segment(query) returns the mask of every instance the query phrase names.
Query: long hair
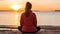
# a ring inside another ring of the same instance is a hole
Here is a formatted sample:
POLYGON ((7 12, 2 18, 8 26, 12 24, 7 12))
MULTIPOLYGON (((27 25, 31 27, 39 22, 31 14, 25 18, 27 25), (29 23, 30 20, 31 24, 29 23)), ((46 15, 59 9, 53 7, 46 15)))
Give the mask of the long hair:
POLYGON ((27 18, 29 15, 30 10, 31 12, 32 5, 29 1, 28 3, 27 1, 25 9, 25 14, 27 18))

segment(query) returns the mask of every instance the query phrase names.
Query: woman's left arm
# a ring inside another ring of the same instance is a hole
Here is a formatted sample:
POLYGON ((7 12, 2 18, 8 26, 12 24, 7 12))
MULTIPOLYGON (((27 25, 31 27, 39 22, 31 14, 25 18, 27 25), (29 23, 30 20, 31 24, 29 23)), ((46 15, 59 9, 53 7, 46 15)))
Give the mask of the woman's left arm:
POLYGON ((23 26, 23 15, 22 13, 20 20, 20 25, 23 26))

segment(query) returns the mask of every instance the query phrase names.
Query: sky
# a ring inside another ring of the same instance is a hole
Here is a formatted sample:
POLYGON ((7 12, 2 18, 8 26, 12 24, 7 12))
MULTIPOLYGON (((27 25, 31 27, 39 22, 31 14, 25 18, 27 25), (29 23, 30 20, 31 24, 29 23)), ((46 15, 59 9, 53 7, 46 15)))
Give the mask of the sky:
POLYGON ((25 7, 26 2, 29 1, 32 5, 32 10, 60 10, 60 0, 0 0, 0 10, 17 10, 25 7))

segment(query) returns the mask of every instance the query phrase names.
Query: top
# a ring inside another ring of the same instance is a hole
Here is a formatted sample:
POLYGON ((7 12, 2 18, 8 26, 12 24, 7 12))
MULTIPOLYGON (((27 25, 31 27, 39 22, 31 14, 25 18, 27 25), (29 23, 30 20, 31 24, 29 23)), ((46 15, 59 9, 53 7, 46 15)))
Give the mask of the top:
POLYGON ((37 21, 35 13, 34 13, 31 11, 29 11, 29 15, 30 16, 26 17, 25 13, 22 13, 20 21, 20 25, 22 26, 22 31, 25 32, 33 32, 37 31, 36 26, 37 28, 37 21))

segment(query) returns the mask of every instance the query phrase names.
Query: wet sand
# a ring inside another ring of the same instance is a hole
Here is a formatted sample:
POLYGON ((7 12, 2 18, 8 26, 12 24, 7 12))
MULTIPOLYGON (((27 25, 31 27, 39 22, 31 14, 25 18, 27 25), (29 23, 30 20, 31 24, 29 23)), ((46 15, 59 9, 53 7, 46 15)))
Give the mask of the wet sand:
POLYGON ((38 26, 42 29, 36 33, 23 33, 18 30, 19 29, 15 29, 13 28, 14 29, 6 28, 5 27, 3 28, 0 27, 0 34, 60 34, 60 26, 38 26))
POLYGON ((42 29, 36 33, 22 33, 18 30, 0 30, 0 34, 60 34, 60 30, 50 30, 42 29))

